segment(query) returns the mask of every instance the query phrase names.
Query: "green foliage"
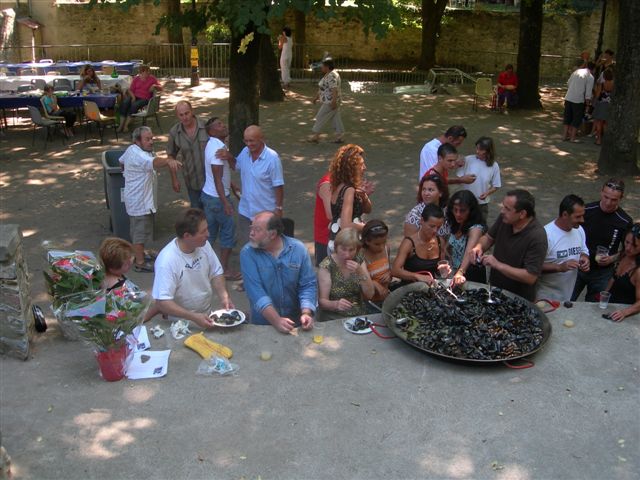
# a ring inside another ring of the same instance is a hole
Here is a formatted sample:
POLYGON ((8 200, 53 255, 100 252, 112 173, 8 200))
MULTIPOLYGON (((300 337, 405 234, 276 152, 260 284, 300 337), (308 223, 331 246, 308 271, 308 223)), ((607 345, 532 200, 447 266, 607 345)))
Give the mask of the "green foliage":
POLYGON ((205 31, 205 35, 208 41, 214 43, 223 43, 230 42, 231 38, 231 32, 228 26, 220 21, 215 21, 206 27, 205 31))
MULTIPOLYGON (((189 28, 194 36, 206 30, 208 25, 213 22, 225 23, 233 34, 242 35, 250 31, 267 34, 271 34, 269 21, 283 18, 287 10, 297 10, 307 14, 313 13, 318 19, 325 20, 336 17, 340 12, 348 19, 356 18, 361 21, 366 33, 373 32, 378 38, 383 36, 391 27, 401 25, 401 16, 398 8, 399 0, 326 0, 234 0, 201 0, 199 1, 181 5, 181 13, 177 15, 163 15, 156 27, 156 35, 164 28, 171 30, 182 28, 189 28), (355 7, 345 7, 345 4, 355 4, 355 7)), ((99 5, 104 6, 113 5, 125 11, 140 4, 145 0, 90 0, 89 6, 99 5)), ((164 4, 159 0, 153 0, 154 5, 159 6, 164 4)))

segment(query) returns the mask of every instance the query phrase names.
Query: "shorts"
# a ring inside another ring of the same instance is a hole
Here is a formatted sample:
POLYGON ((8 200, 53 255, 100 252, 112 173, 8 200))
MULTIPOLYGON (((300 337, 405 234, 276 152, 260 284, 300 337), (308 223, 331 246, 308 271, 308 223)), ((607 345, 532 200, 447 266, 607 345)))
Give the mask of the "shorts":
POLYGON ((134 244, 146 244, 152 239, 153 231, 153 213, 141 216, 129 216, 131 242, 134 244))
MULTIPOLYGON (((207 221, 209 232, 209 242, 213 245, 219 234, 219 243, 221 248, 233 248, 235 245, 235 224, 232 216, 226 214, 224 210, 224 206, 222 202, 218 197, 214 197, 202 192, 200 198, 207 221)), ((231 204, 231 199, 228 195, 227 200, 231 204)))
POLYGON ((576 103, 565 100, 564 106, 563 123, 565 125, 569 125, 575 128, 579 128, 582 123, 585 111, 585 103, 576 103))

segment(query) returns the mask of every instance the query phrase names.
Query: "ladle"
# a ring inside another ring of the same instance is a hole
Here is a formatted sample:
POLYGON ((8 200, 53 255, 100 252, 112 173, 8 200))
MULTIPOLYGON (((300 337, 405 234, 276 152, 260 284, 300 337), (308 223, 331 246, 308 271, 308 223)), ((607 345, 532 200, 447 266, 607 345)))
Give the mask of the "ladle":
MULTIPOLYGON (((395 325, 400 326, 404 324, 408 321, 408 317, 403 317, 395 320, 395 325)), ((373 302, 369 300, 368 302, 370 306, 379 311, 380 313, 385 314, 385 312, 378 305, 373 302)))

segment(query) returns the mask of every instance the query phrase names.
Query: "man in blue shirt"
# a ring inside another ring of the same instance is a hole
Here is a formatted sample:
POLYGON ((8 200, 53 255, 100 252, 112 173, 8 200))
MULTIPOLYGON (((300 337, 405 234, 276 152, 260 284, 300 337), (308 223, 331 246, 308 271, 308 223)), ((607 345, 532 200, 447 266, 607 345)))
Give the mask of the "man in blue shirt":
POLYGON ((255 215, 250 228, 249 244, 245 245, 240 254, 240 262, 246 292, 252 307, 252 323, 265 325, 272 324, 279 332, 288 333, 297 325, 301 325, 304 330, 312 329, 314 322, 313 318, 317 303, 317 281, 308 252, 300 241, 283 235, 284 228, 280 217, 271 211, 264 211, 255 215))

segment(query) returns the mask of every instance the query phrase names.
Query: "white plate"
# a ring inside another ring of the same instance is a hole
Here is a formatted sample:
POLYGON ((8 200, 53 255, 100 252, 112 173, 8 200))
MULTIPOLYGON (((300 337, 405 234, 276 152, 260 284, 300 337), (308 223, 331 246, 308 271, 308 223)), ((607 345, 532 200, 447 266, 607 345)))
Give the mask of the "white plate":
MULTIPOLYGON (((343 325, 345 329, 349 332, 353 334, 359 335, 368 334, 372 332, 371 328, 370 327, 365 329, 359 330, 355 330, 354 331, 353 326, 356 320, 355 318, 351 318, 344 321, 343 320, 343 325)), ((364 318, 369 324, 373 323, 370 320, 365 317, 355 317, 358 318, 364 318)))
POLYGON ((226 312, 228 314, 234 311, 238 312, 241 318, 234 323, 230 324, 226 324, 220 323, 213 321, 213 325, 224 328, 233 327, 237 326, 245 322, 246 318, 245 314, 239 310, 230 310, 222 309, 211 312, 209 317, 212 318, 214 314, 219 317, 226 312))

